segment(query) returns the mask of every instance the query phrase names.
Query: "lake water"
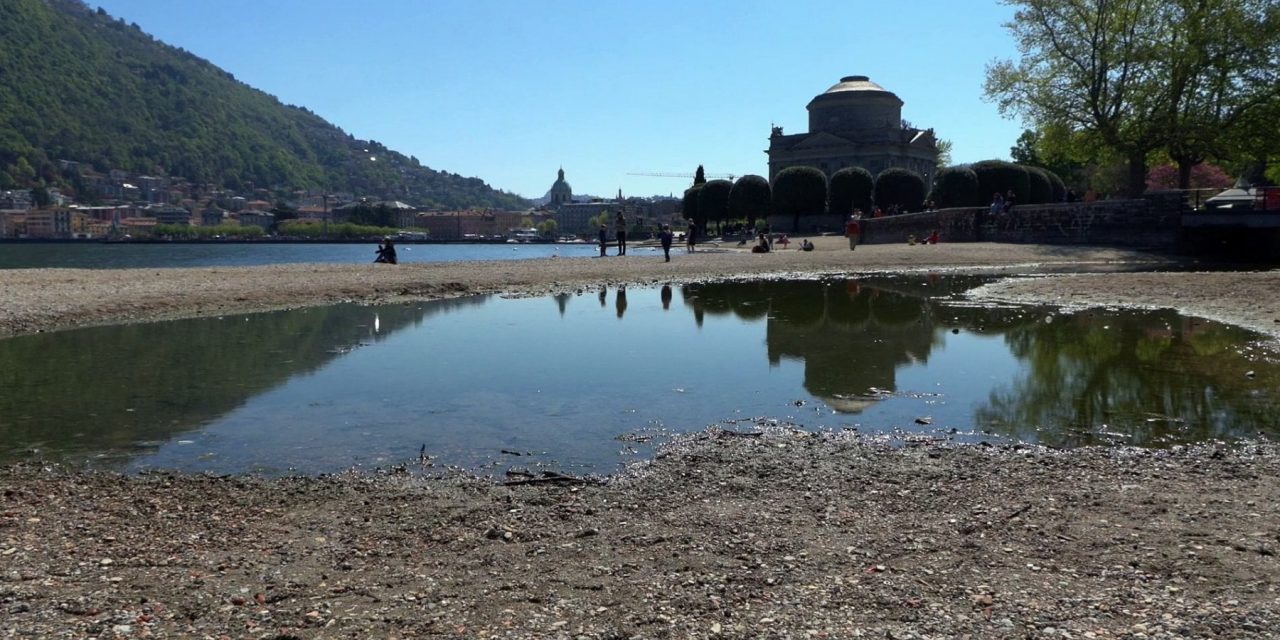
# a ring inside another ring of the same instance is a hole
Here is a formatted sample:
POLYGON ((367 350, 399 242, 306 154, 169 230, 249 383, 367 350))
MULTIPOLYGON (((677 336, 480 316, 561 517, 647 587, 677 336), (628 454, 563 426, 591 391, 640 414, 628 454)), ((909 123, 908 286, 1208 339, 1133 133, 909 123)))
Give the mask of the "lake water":
POLYGON ((931 276, 715 284, 599 290, 541 298, 481 297, 393 306, 341 306, 62 332, 0 340, 0 459, 54 458, 109 468, 225 472, 314 473, 387 466, 416 459, 423 446, 436 462, 497 474, 512 466, 606 473, 647 454, 665 435, 714 425, 750 431, 758 420, 792 422, 810 430, 852 430, 974 442, 1036 441, 1059 447, 1112 443, 1151 446, 1270 434, 1280 431, 1280 369, 1244 330, 1166 312, 1057 313, 1038 308, 983 308, 967 303, 960 294, 984 279, 931 276))
MULTIPOLYGON (((27 268, 148 268, 248 266, 296 263, 371 263, 375 254, 376 244, 276 243, 29 243, 0 243, 0 269, 27 268)), ((403 263, 479 260, 510 260, 540 258, 556 255, 565 257, 594 256, 599 251, 594 244, 403 244, 397 245, 398 260, 403 263)))

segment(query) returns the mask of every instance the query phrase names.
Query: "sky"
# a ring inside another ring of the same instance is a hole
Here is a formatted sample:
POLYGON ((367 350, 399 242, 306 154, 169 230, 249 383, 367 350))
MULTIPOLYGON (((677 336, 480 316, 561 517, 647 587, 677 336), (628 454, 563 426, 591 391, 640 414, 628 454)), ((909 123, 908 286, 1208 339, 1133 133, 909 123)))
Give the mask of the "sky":
POLYGON ((544 196, 562 166, 575 194, 642 196, 680 194, 691 180, 634 173, 692 173, 701 163, 710 177, 767 173, 767 146, 772 125, 789 134, 808 131, 806 104, 847 75, 865 75, 903 100, 902 118, 953 143, 952 163, 1007 158, 1023 126, 983 99, 984 70, 993 60, 1015 58, 1017 46, 1004 27, 1014 9, 995 0, 694 1, 490 0, 86 0, 171 45, 186 49, 285 103, 305 107, 358 138, 376 140, 437 170, 482 178, 492 187, 532 198, 544 196))

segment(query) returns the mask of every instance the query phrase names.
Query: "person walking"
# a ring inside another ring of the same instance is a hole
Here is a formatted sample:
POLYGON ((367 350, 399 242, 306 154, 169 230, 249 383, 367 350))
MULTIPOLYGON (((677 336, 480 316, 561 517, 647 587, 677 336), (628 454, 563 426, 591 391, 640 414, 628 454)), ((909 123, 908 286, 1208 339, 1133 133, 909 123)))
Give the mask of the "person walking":
POLYGON ((615 220, 615 232, 617 241, 618 251, 617 255, 622 256, 626 254, 626 240, 627 234, 626 223, 626 219, 622 211, 619 211, 615 220))
POLYGON ((846 224, 846 233, 849 243, 849 250, 855 250, 860 238, 861 232, 859 218, 859 214, 855 209, 855 213, 851 216, 846 224))
POLYGON ((673 241, 674 235, 669 225, 663 223, 659 236, 661 244, 664 254, 665 262, 670 262, 670 251, 673 241))
POLYGON ((601 224, 598 233, 598 241, 600 254, 600 257, 607 257, 607 227, 605 224, 601 224))
POLYGON ((697 227, 695 222, 691 219, 688 223, 686 238, 686 249, 689 254, 695 251, 697 227))

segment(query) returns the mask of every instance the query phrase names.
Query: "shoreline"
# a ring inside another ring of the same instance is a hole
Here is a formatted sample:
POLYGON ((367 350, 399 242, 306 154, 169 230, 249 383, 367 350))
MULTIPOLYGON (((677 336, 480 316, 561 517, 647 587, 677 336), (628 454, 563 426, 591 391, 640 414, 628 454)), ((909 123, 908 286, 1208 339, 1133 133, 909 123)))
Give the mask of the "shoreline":
MULTIPOLYGON (((1280 624, 1276 577, 1280 569, 1280 447, 1265 440, 1151 450, 1092 447, 1062 451, 1027 445, 958 445, 934 438, 897 440, 840 433, 807 433, 781 426, 754 436, 728 436, 715 429, 679 436, 655 456, 596 486, 554 480, 510 487, 440 468, 276 479, 155 472, 131 476, 25 462, 0 469, 0 636, 280 638, 395 637, 538 638, 1059 638, 1268 637, 1280 624)), ((866 246, 849 253, 842 238, 820 238, 818 251, 675 253, 671 264, 645 251, 623 258, 410 265, 303 265, 240 268, 100 271, 59 269, 0 271, 0 335, 349 301, 375 303, 476 294, 533 295, 600 284, 644 284, 730 278, 942 271, 1036 276, 1002 279, 972 293, 976 300, 1082 306, 1166 306, 1280 336, 1280 272, 1162 272, 1178 261, 1164 256, 1114 249, 1008 245, 866 246)))
POLYGON ((1083 265, 1101 268, 1166 267, 1178 262, 1172 257, 1137 251, 1090 247, 1042 247, 1033 245, 943 244, 929 246, 867 245, 850 252, 843 238, 817 236, 813 253, 790 249, 759 255, 735 248, 685 253, 681 247, 673 249, 671 263, 664 263, 658 251, 641 247, 630 256, 601 258, 549 258, 511 261, 418 263, 394 265, 352 264, 297 264, 243 267, 94 270, 90 269, 0 269, 0 337, 87 326, 260 311, 343 302, 382 303, 483 294, 534 295, 598 285, 671 283, 724 278, 752 278, 925 271, 1012 273, 1050 273, 1077 270, 1083 265))

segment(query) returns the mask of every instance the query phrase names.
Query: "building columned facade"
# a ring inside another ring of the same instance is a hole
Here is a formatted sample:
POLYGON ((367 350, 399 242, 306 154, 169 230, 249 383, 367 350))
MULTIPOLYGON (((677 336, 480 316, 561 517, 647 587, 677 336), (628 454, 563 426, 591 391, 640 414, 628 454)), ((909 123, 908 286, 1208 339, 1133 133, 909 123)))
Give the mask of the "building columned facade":
POLYGON ((932 129, 916 129, 901 118, 902 99, 863 76, 848 76, 809 102, 809 133, 784 135, 781 127, 773 127, 768 153, 770 182, 783 169, 793 166, 809 166, 819 169, 828 177, 845 167, 863 167, 874 176, 885 169, 896 167, 908 169, 921 175, 930 184, 935 171, 938 153, 937 140, 932 129))

